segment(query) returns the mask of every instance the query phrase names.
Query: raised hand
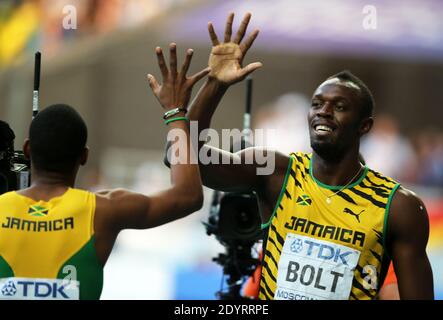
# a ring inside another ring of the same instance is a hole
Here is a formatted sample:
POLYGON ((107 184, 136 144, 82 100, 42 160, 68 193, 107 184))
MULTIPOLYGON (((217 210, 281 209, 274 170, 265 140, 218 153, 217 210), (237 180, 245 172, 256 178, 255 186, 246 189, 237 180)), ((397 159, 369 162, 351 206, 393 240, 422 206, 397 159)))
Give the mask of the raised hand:
POLYGON ((252 63, 243 68, 242 65, 245 55, 252 45, 258 35, 259 30, 255 30, 243 41, 251 16, 250 12, 246 14, 236 35, 233 41, 231 40, 232 32, 232 26, 234 17, 234 13, 230 13, 227 20, 224 37, 224 42, 220 43, 214 30, 212 23, 208 23, 208 29, 213 45, 209 61, 209 66, 211 70, 209 77, 217 80, 225 85, 231 85, 242 80, 248 75, 257 69, 262 67, 262 63, 258 62, 252 63))
POLYGON ((196 83, 210 72, 210 68, 207 68, 190 77, 186 76, 192 59, 193 51, 192 49, 188 49, 186 53, 186 58, 179 73, 177 70, 177 63, 176 44, 172 42, 169 47, 170 49, 170 66, 168 71, 161 47, 156 48, 159 67, 161 71, 163 80, 161 86, 155 78, 155 77, 150 74, 147 76, 149 84, 154 94, 164 109, 168 110, 173 109, 178 107, 187 109, 191 95, 192 89, 195 84, 196 83))

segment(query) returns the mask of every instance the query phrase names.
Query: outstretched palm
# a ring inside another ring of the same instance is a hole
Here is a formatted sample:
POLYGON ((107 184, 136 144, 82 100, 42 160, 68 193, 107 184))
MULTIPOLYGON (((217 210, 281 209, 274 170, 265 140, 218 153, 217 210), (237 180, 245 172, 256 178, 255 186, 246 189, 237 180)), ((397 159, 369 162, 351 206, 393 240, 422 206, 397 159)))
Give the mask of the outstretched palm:
POLYGON ((180 71, 177 70, 177 61, 176 44, 171 42, 170 47, 170 66, 169 71, 163 55, 162 49, 159 47, 156 48, 156 52, 160 69, 163 77, 163 83, 160 85, 152 74, 148 74, 148 82, 154 94, 164 109, 168 110, 174 108, 179 107, 187 109, 191 94, 192 89, 196 82, 197 82, 209 73, 209 67, 203 70, 191 77, 187 77, 187 73, 192 59, 193 52, 192 48, 187 50, 186 57, 182 67, 180 71))
POLYGON ((248 36, 246 40, 242 42, 252 14, 246 14, 236 35, 235 39, 231 42, 232 26, 234 15, 232 12, 228 18, 225 29, 224 42, 220 43, 214 30, 212 23, 208 23, 208 29, 213 45, 209 61, 209 66, 211 70, 209 77, 217 80, 226 85, 230 85, 242 80, 251 73, 263 65, 259 62, 252 63, 242 69, 242 64, 244 57, 258 35, 259 31, 256 30, 248 36))

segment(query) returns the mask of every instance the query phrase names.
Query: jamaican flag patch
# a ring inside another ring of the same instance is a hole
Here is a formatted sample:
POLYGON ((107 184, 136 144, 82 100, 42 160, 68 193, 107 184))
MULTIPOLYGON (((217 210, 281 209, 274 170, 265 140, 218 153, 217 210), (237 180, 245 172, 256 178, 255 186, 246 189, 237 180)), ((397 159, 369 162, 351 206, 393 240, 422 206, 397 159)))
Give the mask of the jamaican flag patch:
POLYGON ((34 205, 29 208, 28 214, 35 217, 44 217, 48 215, 48 211, 50 211, 46 208, 38 205, 34 205))
POLYGON ((307 195, 302 195, 297 198, 297 202, 295 202, 299 205, 306 206, 308 206, 312 204, 312 202, 311 198, 307 195))

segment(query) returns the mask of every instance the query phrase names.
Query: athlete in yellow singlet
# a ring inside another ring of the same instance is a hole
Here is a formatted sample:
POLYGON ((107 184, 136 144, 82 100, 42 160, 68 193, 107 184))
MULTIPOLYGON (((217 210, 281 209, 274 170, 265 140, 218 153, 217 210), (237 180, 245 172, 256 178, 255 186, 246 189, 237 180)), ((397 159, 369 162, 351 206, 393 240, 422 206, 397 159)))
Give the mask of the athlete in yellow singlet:
MULTIPOLYGON (((255 192, 259 201, 264 229, 268 227, 260 288, 260 299, 306 300, 317 299, 374 299, 383 283, 390 260, 394 264, 401 299, 433 299, 433 285, 432 272, 426 252, 429 229, 428 217, 424 204, 415 194, 401 186, 395 181, 362 165, 359 160, 360 138, 372 129, 374 102, 370 91, 362 81, 349 72, 341 72, 327 79, 314 92, 308 118, 312 154, 294 153, 290 155, 275 153, 275 170, 270 175, 258 175, 258 169, 264 166, 259 159, 250 164, 255 155, 262 153, 269 159, 272 151, 257 147, 232 153, 201 144, 200 151, 222 160, 215 164, 199 165, 205 186, 224 191, 255 192)), ((190 109, 189 119, 197 121, 200 132, 207 129, 218 104, 228 88, 262 66, 258 61, 242 68, 242 62, 260 31, 255 30, 243 41, 251 15, 246 15, 237 33, 232 37, 233 12, 228 18, 223 42, 219 40, 210 22, 208 30, 213 46, 209 62, 211 69, 208 79, 190 109)))
MULTIPOLYGON (((53 105, 43 110, 31 123, 29 137, 24 146, 25 153, 32 161, 32 185, 29 189, 0 195, 0 299, 56 299, 60 300, 99 299, 103 282, 103 269, 118 234, 122 229, 145 229, 155 227, 183 217, 199 209, 202 204, 202 189, 198 166, 190 162, 174 165, 171 173, 172 187, 155 195, 148 196, 121 189, 94 193, 73 188, 79 167, 86 163, 88 155, 86 126, 80 115, 72 108, 66 105, 53 105)), ((164 84, 159 85, 153 76, 148 75, 149 84, 165 111, 174 110, 174 118, 168 118, 168 130, 181 129, 189 141, 189 127, 184 117, 193 85, 208 73, 207 68, 191 77, 186 77, 192 56, 192 50, 188 50, 182 70, 177 72, 176 45, 170 44, 170 69, 166 66, 161 48, 156 49, 164 84)), ((192 148, 189 142, 181 144, 187 148, 181 150, 188 159, 192 148)))

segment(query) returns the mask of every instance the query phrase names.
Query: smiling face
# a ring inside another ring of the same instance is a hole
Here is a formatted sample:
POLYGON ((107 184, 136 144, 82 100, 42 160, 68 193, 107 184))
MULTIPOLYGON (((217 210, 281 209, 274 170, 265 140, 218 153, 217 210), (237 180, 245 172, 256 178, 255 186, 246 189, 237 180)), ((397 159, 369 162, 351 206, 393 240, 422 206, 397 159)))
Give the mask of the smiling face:
POLYGON ((372 126, 372 118, 362 118, 363 111, 360 88, 352 82, 341 80, 337 78, 332 78, 321 84, 315 92, 313 97, 311 106, 308 117, 311 146, 318 155, 325 159, 333 160, 340 159, 349 149, 355 147, 358 151, 360 137, 369 131, 372 126))

